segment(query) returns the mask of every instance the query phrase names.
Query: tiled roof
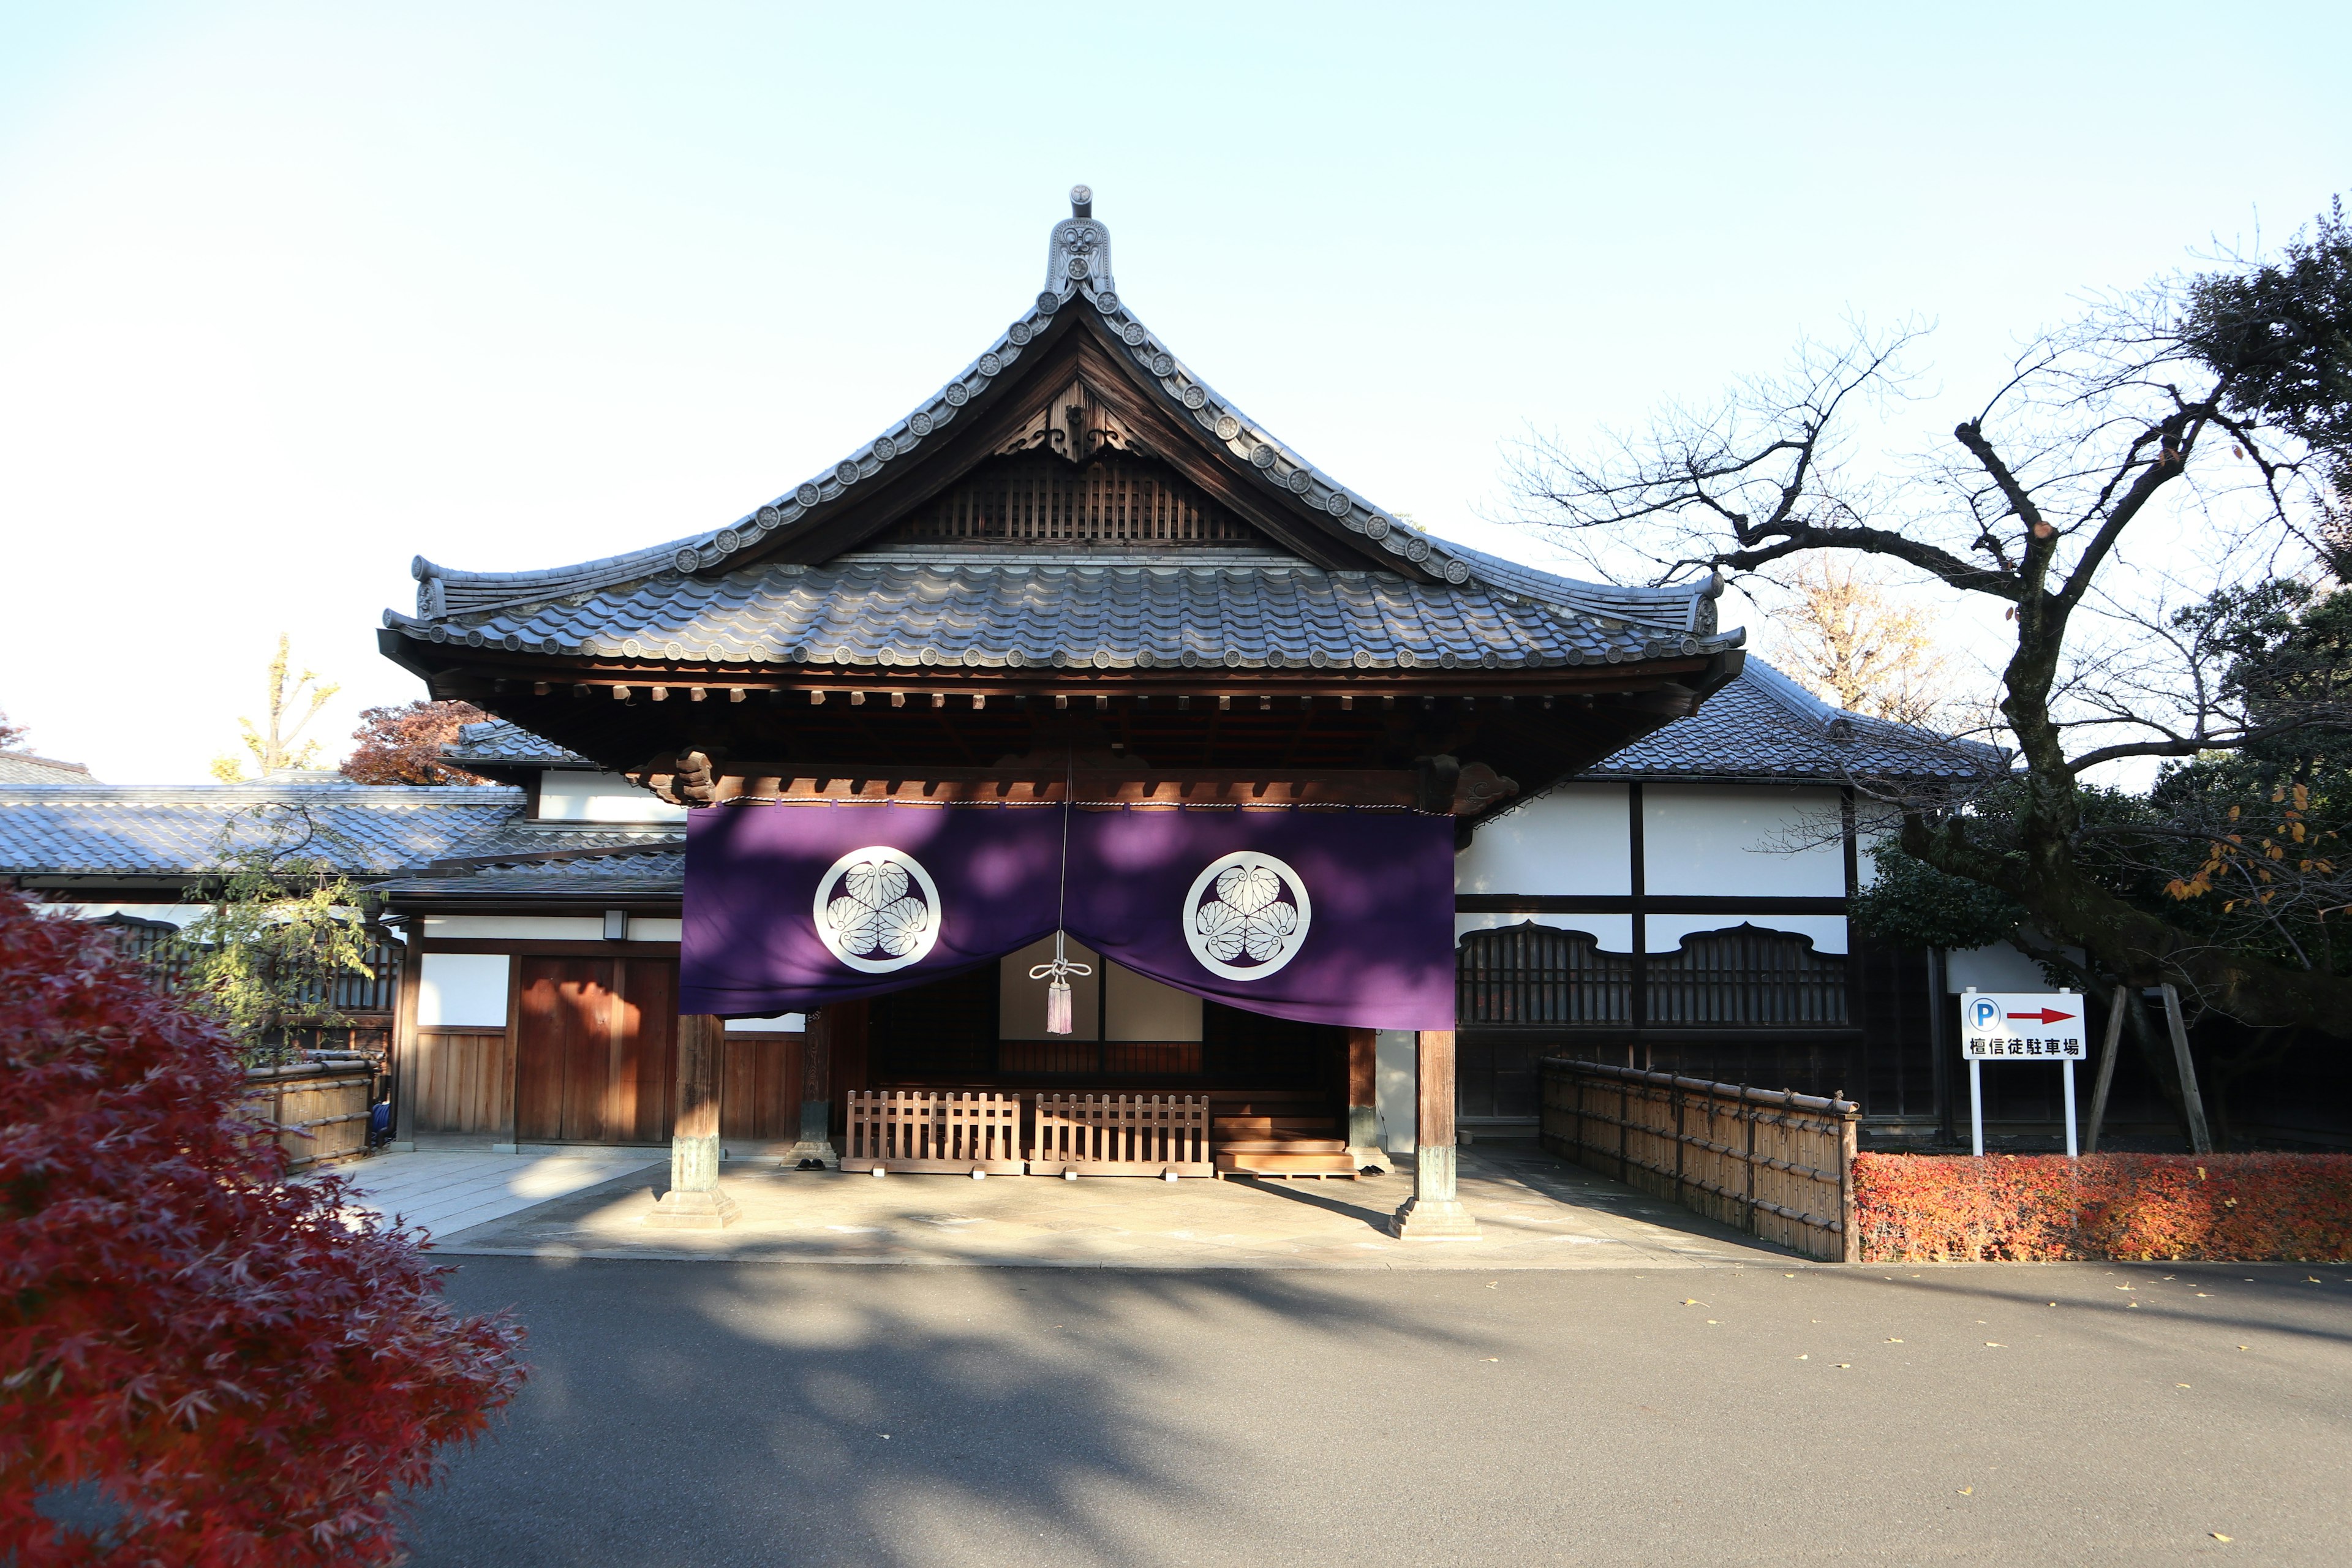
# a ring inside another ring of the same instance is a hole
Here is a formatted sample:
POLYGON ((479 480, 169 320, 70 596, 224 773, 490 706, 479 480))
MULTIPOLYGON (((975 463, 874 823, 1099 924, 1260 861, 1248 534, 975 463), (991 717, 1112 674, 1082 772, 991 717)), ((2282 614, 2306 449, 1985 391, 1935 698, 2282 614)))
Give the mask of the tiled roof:
POLYGON ((193 876, 215 866, 226 835, 240 847, 264 847, 309 834, 306 849, 351 875, 382 875, 428 863, 521 809, 522 792, 507 786, 361 786, 331 773, 286 775, 235 785, 163 786, 78 784, 0 786, 0 875, 193 876))
POLYGON ((682 824, 624 824, 535 821, 520 816, 520 807, 516 815, 490 825, 465 839, 453 843, 436 860, 436 865, 535 858, 553 855, 568 858, 598 852, 683 845, 684 832, 682 824))
POLYGON ((86 764, 57 761, 28 752, 0 751, 0 784, 87 784, 95 783, 86 764))
POLYGON ((442 749, 440 757, 454 764, 525 765, 549 767, 595 768, 597 764, 506 721, 493 720, 460 725, 457 742, 442 749))
POLYGON ((1620 778, 1649 776, 1720 779, 1982 778, 2006 772, 2009 764, 1998 750, 1979 742, 1949 739, 1925 730, 1845 712, 1819 700, 1776 668, 1750 656, 1740 677, 1709 696, 1696 713, 1672 722, 1594 765, 1586 777, 1620 778))
POLYGON ((562 897, 634 896, 644 897, 678 897, 682 894, 685 857, 682 848, 668 851, 615 854, 580 858, 506 863, 449 874, 404 877, 372 885, 372 890, 381 893, 456 899, 487 899, 521 896, 562 897))
POLYGON ((416 616, 385 611, 384 623, 408 638, 562 656, 665 658, 674 662, 868 662, 887 648, 990 665, 1107 655, 1113 664, 1324 658, 1382 668, 1425 658, 1562 663, 1736 647, 1741 635, 1716 632, 1714 579, 1647 588, 1584 584, 1519 566, 1424 535, 1311 465, 1180 361, 1114 290, 1108 230, 1076 192, 1072 216, 1053 227, 1045 290, 964 371, 851 455, 726 526, 623 555, 533 572, 460 572, 418 558, 416 616), (852 508, 887 468, 895 474, 954 418, 987 413, 1021 377, 1005 373, 1076 322, 1100 338, 1138 392, 1200 439, 1201 452, 1301 530, 1327 540, 1337 558, 1396 563, 1397 571, 1320 571, 1302 565, 1029 565, 964 559, 917 564, 836 556, 819 569, 760 563, 852 508))
POLYGON ((1420 582, 1385 572, 1330 571, 1286 561, 1097 565, 994 559, 913 560, 896 554, 844 556, 820 568, 770 562, 701 579, 672 575, 468 618, 471 626, 403 624, 411 637, 614 658, 652 658, 727 664, 974 665, 992 668, 1085 663, 1108 668, 1344 664, 1364 668, 1559 666, 1695 653, 1738 638, 1703 638, 1626 619, 1619 594, 1553 579, 1557 591, 1542 600, 1520 588, 1420 582))

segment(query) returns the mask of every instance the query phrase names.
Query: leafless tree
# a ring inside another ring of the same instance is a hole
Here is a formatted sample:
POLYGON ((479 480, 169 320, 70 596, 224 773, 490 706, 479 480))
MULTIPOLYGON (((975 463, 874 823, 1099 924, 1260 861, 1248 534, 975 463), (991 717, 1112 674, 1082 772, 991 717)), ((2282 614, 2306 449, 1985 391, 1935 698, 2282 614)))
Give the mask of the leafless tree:
MULTIPOLYGON (((2311 569, 2315 530, 2327 513, 2326 462, 2304 440, 2248 416, 2232 397, 2234 372, 2209 364, 2184 331, 2186 280, 2096 302, 2071 325, 2032 341, 1980 406, 1927 452, 1905 455, 1885 436, 1907 409, 1924 331, 1912 325, 1801 345, 1783 374, 1738 383, 1717 405, 1665 409, 1646 430, 1587 449, 1536 439, 1518 452, 1513 478, 1528 521, 1599 562, 1639 552, 1661 580, 1704 572, 1785 577, 1799 562, 1832 551, 1897 565, 1920 584, 2000 609, 1996 735, 2019 759, 1996 816, 1984 799, 1949 790, 1891 792, 1906 850, 1931 867, 2004 893, 2055 943, 2082 949, 2099 970, 2138 984, 2174 980, 2238 1019, 2352 1036, 2352 983, 2324 966, 2237 945, 2127 897, 2091 844, 2085 774, 2110 764, 2210 756, 2347 721, 2339 684, 2326 682, 2326 700, 2256 702, 2236 683, 2218 628, 2195 612, 2215 595, 2311 569)), ((2189 858, 2228 840, 2217 831, 2189 858)))

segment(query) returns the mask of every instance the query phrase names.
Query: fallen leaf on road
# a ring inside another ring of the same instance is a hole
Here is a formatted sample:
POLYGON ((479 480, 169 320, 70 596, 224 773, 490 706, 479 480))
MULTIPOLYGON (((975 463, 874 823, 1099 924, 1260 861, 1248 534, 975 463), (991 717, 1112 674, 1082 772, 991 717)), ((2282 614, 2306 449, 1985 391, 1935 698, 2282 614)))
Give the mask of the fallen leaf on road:
POLYGON ((2306 1282, 2319 1283, 2324 1282, 2316 1277, 2306 1277, 2306 1282))
POLYGON ((1706 1320, 1706 1323, 1712 1325, 1716 1325, 1719 1324, 1719 1320, 1706 1320))
POLYGON ((1903 1343, 1906 1342, 1901 1339, 1894 1338, 1889 1338, 1884 1342, 1895 1343, 1903 1343))
POLYGON ((1987 1348, 2006 1348, 2002 1342, 1985 1342, 1987 1348))
POLYGON ((2210 1532, 2212 1538, 2220 1542, 2231 1542, 2233 1538, 2219 1531, 2210 1532))
POLYGON ((1499 1357, 1489 1357, 1487 1358, 1482 1358, 1484 1362, 1490 1363, 1499 1363, 1499 1357))
POLYGON ((1838 1368, 1843 1369, 1847 1369, 1851 1367, 1853 1363, 1835 1363, 1838 1368))
POLYGON ((2182 1389, 2189 1389, 2191 1385, 2185 1384, 2176 1384, 2176 1388, 2182 1389))
POLYGON ((1802 1360, 1810 1360, 1809 1354, 1801 1353, 1796 1359, 1802 1360))
POLYGON ((1958 1495, 1966 1496, 1972 1495, 1973 1490, 1973 1487, 1965 1487, 1958 1489, 1958 1495))
POLYGON ((1685 1299, 1681 1304, 1685 1306, 1696 1305, 1704 1305, 1704 1303, 1700 1302, 1695 1299, 1685 1299))
POLYGON ((2243 1344, 2240 1344, 2235 1347, 2241 1351, 2249 1351, 2251 1346, 2243 1344))

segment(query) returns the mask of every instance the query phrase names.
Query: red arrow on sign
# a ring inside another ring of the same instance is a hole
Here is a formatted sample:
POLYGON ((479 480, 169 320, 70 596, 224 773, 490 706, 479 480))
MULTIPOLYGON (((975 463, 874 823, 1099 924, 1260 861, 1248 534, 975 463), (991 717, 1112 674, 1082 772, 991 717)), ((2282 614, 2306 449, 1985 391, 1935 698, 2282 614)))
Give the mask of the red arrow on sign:
POLYGON ((2008 1019, 2038 1022, 2043 1025, 2074 1018, 2078 1016, 2046 1008, 2035 1013, 2011 1013, 2006 1015, 2008 1019))

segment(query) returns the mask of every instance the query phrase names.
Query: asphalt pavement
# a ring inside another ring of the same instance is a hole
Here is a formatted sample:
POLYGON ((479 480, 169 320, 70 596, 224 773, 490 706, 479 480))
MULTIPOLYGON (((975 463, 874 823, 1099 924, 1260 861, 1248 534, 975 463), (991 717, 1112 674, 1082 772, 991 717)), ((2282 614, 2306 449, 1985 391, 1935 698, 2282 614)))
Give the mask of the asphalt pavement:
POLYGON ((408 1537, 418 1568, 777 1564, 1640 1564, 2352 1563, 2352 1268, 2107 1265, 1853 1268, 1799 1264, 1538 1272, 1156 1271, 469 1258, 450 1280, 453 1300, 470 1311, 512 1306, 530 1328, 530 1384, 488 1440, 455 1457, 446 1480, 415 1500, 408 1537))

